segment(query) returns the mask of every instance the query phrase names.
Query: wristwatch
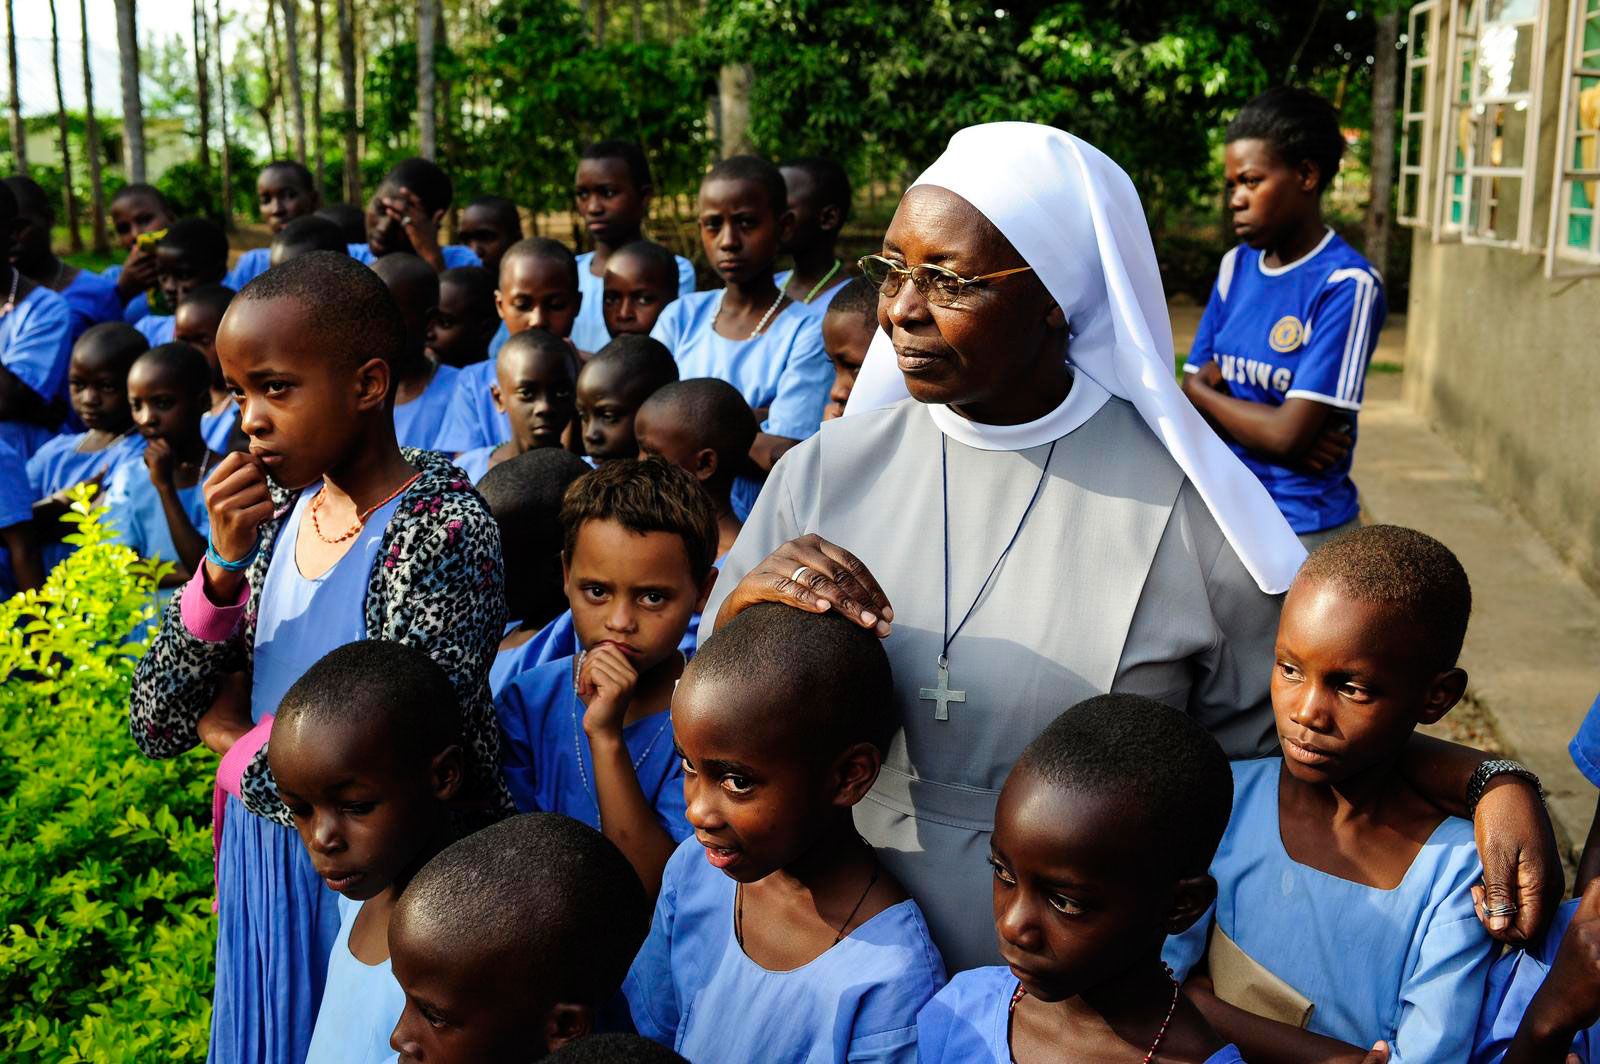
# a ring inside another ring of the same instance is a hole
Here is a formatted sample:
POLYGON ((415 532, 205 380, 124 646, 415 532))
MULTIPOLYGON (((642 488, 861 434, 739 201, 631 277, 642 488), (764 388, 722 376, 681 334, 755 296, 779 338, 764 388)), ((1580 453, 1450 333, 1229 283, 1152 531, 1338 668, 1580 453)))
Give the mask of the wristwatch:
POLYGON ((1473 816, 1486 788, 1493 777, 1504 774, 1514 775, 1531 783, 1542 804, 1544 800, 1544 794, 1539 777, 1533 772, 1518 762, 1507 759, 1491 759, 1482 762, 1474 772, 1468 784, 1466 792, 1466 801, 1469 818, 1473 816))

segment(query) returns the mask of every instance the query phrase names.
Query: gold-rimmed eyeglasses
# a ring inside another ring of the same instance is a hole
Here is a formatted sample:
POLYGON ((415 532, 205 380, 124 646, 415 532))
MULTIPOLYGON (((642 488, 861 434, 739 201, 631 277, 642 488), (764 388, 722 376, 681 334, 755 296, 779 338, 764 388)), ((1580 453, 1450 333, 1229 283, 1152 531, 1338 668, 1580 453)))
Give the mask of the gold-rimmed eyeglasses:
POLYGON ((1032 270, 1032 266, 1024 266, 972 277, 964 277, 940 265, 924 263, 909 267, 879 255, 867 255, 858 260, 858 267, 865 278, 884 295, 894 297, 908 276, 917 290, 931 305, 950 306, 957 302, 965 290, 969 287, 1032 270))

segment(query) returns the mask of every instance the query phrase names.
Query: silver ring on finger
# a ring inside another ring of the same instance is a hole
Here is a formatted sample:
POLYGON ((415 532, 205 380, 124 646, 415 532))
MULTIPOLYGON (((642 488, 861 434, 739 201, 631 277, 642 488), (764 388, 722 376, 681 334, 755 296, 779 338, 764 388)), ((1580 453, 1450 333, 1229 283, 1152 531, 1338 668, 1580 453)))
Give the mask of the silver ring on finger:
POLYGON ((1514 902, 1495 906, 1485 906, 1484 912, 1487 917, 1492 917, 1508 916, 1516 914, 1520 910, 1520 906, 1514 902))
POLYGON ((797 584, 802 583, 803 574, 811 571, 809 566, 802 564, 793 571, 790 578, 792 582, 797 584))

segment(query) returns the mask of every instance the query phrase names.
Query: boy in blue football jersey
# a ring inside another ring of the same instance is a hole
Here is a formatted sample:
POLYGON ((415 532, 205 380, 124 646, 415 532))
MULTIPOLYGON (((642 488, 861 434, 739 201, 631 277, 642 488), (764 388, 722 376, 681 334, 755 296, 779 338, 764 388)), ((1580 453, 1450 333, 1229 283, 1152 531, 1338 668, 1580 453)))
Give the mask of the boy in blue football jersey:
POLYGON ((1251 100, 1228 127, 1224 175, 1235 232, 1243 243, 1226 254, 1185 367, 1183 390, 1270 492, 1293 529, 1310 548, 1358 521, 1359 499, 1349 476, 1366 369, 1385 317, 1385 300, 1380 273, 1323 222, 1321 197, 1337 172, 1345 145, 1335 111, 1326 101, 1304 90, 1278 87, 1251 100))

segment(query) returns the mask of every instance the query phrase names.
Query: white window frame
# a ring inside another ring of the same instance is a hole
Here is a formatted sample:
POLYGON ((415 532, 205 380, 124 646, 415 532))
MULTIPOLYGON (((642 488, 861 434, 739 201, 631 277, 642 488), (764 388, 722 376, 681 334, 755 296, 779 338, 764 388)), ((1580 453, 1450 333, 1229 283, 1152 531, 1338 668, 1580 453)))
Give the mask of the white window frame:
POLYGON ((1437 50, 1435 11, 1439 0, 1424 0, 1411 8, 1408 18, 1400 159, 1396 220, 1402 226, 1419 227, 1427 225, 1432 146, 1428 133, 1429 115, 1435 110, 1432 106, 1435 76, 1433 58, 1437 50), (1417 164, 1408 164, 1413 138, 1421 146, 1417 164), (1410 202, 1408 196, 1408 178, 1416 178, 1417 202, 1410 202), (1413 88, 1421 71, 1422 100, 1413 99, 1413 88), (1426 41, 1426 49, 1421 56, 1417 55, 1418 40, 1426 41))
MULTIPOLYGON (((1569 19, 1563 71, 1557 150, 1554 163, 1550 222, 1545 259, 1545 273, 1548 278, 1582 277, 1600 274, 1600 208, 1595 192, 1600 186, 1600 158, 1591 169, 1576 166, 1580 115, 1578 88, 1581 78, 1600 78, 1600 53, 1585 58, 1583 47, 1588 19, 1600 16, 1585 9, 1589 6, 1587 0, 1569 0, 1569 19), (1595 209, 1590 221, 1590 245, 1588 249, 1573 248, 1565 239, 1569 228, 1572 187, 1578 181, 1590 182, 1589 200, 1595 209)), ((1595 144, 1600 155, 1600 130, 1583 132, 1595 144)))
POLYGON ((1464 243, 1536 251, 1532 220, 1540 125, 1540 105, 1548 0, 1535 0, 1533 19, 1512 24, 1531 28, 1527 90, 1490 97, 1479 95, 1480 80, 1476 75, 1481 36, 1481 15, 1488 0, 1450 0, 1446 73, 1438 145, 1438 177, 1435 193, 1434 242, 1457 239, 1464 243), (1472 56, 1465 101, 1474 114, 1482 113, 1489 105, 1520 104, 1527 118, 1520 166, 1495 166, 1475 158, 1476 136, 1468 136, 1462 167, 1454 167, 1458 99, 1463 91, 1459 76, 1468 52, 1472 56), (1474 198, 1479 182, 1500 177, 1520 180, 1516 232, 1509 237, 1497 237, 1489 230, 1474 227, 1474 198), (1452 178, 1463 179, 1462 222, 1455 223, 1450 220, 1452 178))

